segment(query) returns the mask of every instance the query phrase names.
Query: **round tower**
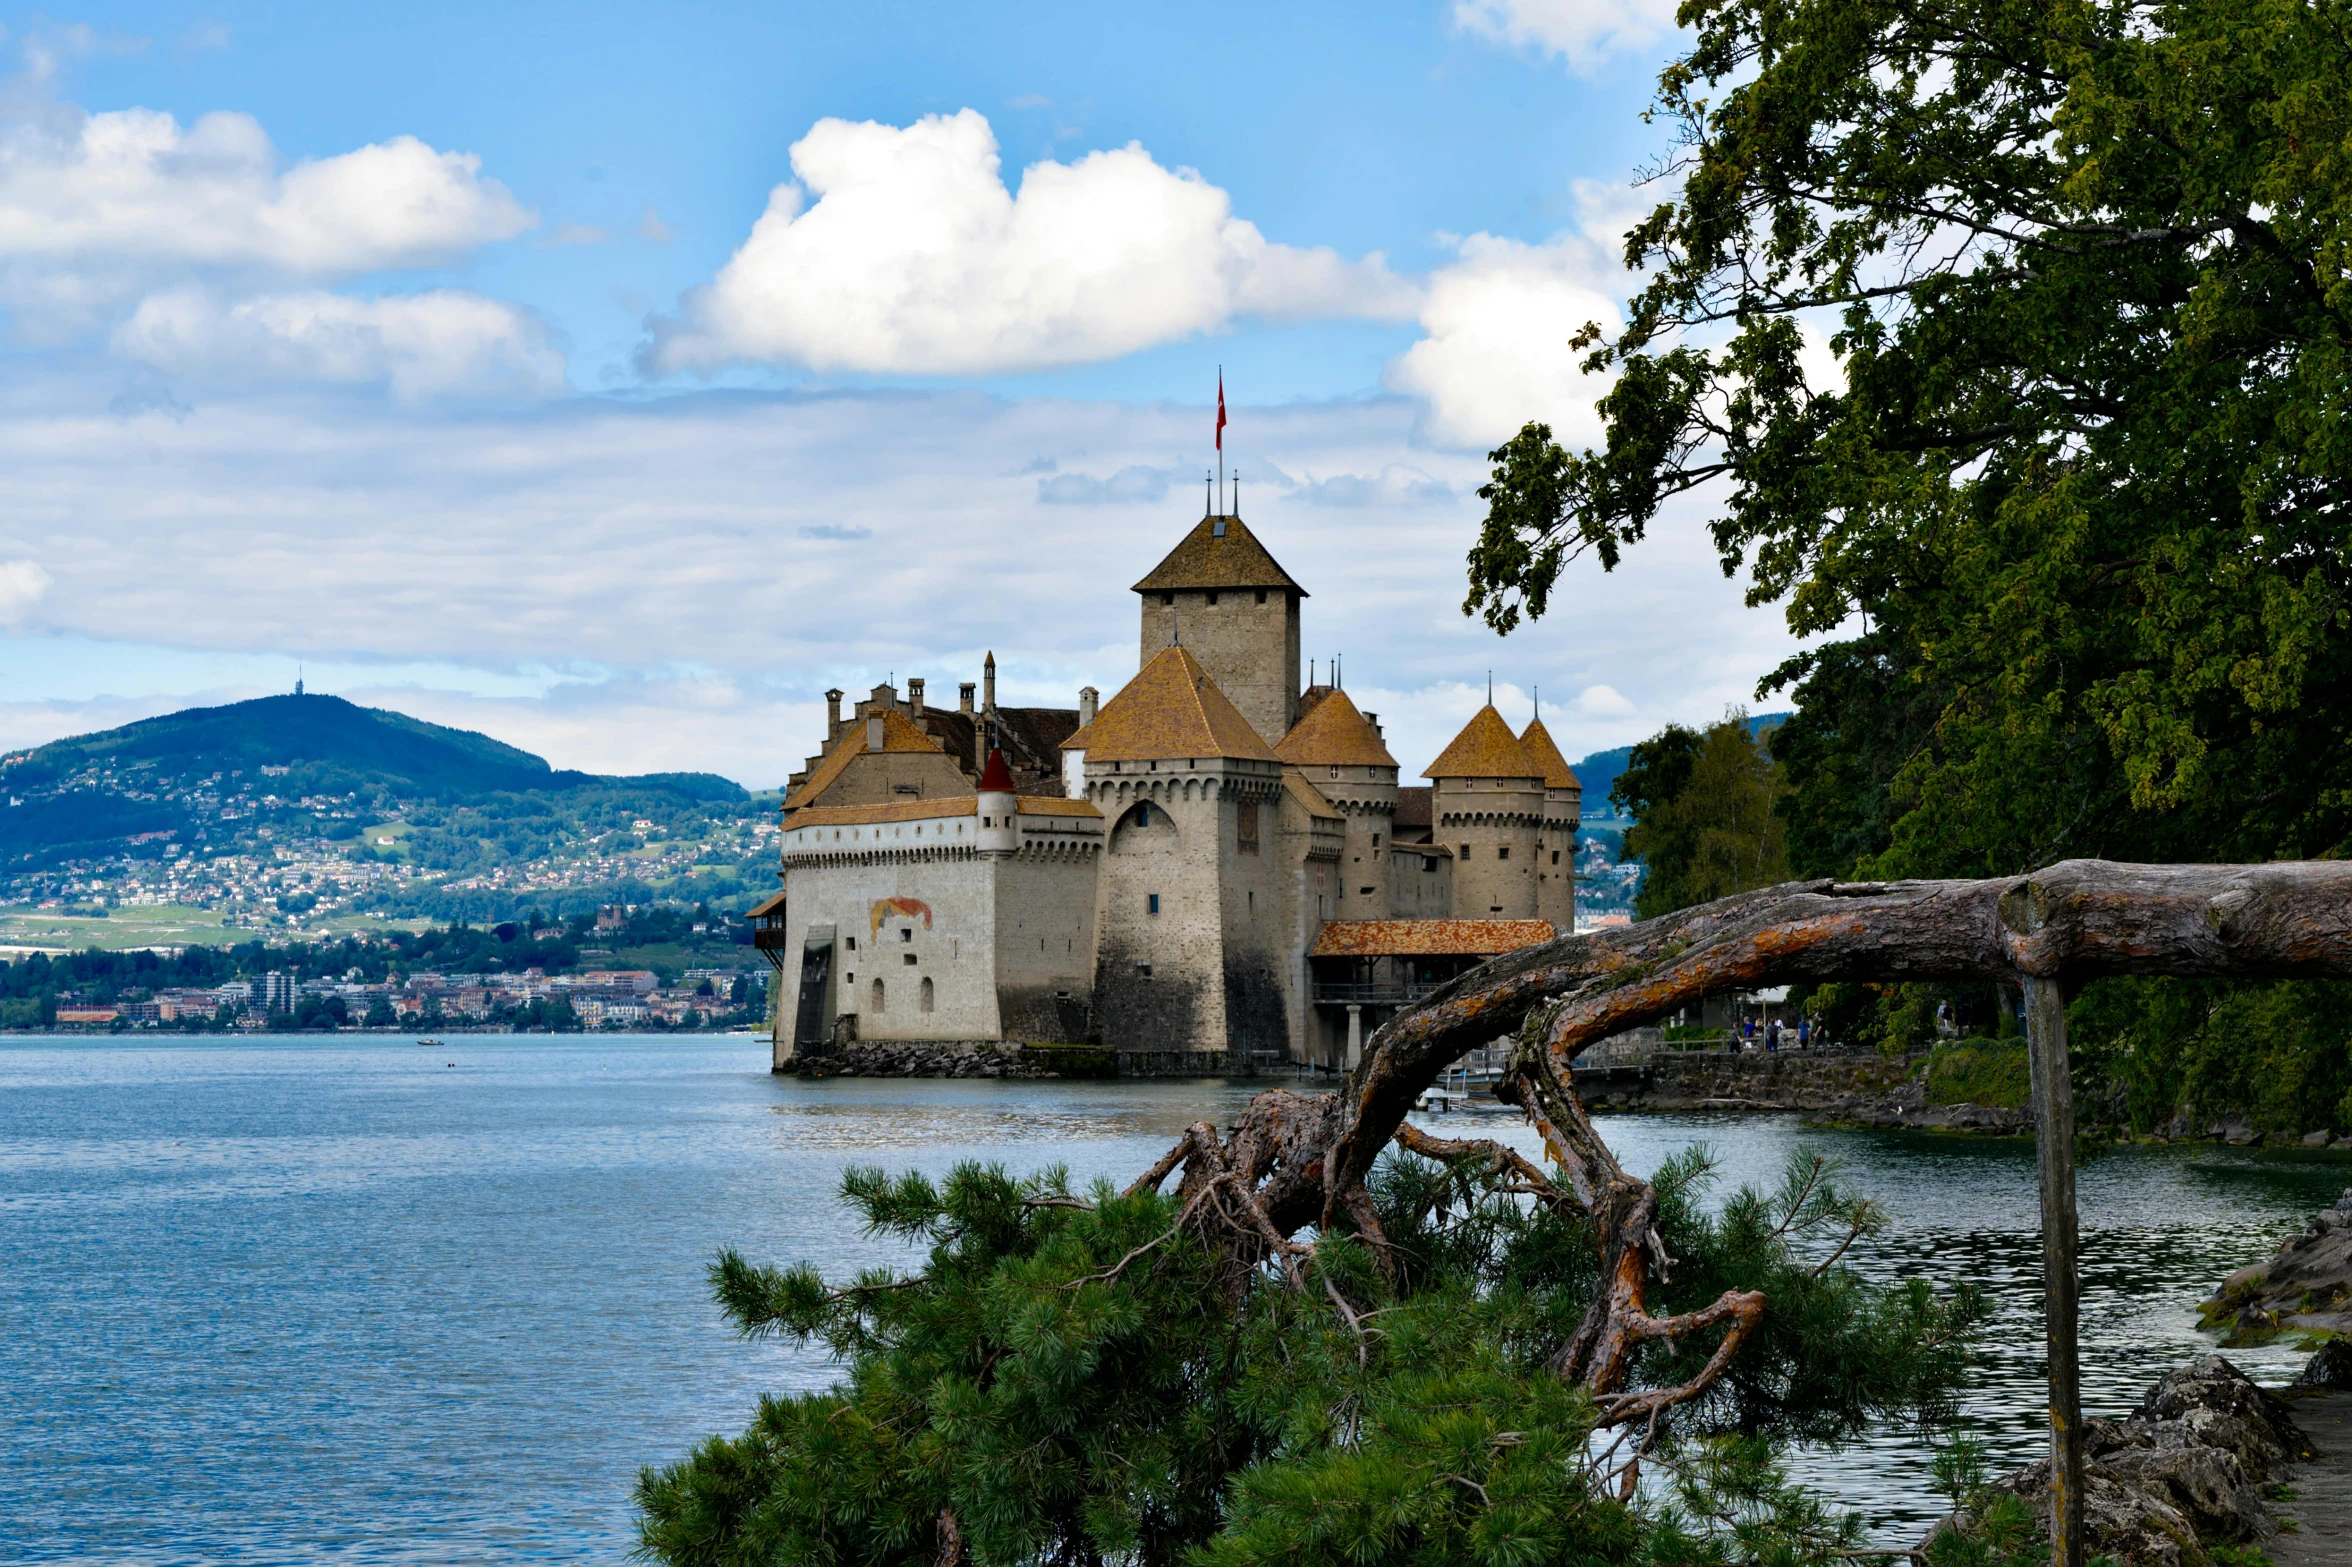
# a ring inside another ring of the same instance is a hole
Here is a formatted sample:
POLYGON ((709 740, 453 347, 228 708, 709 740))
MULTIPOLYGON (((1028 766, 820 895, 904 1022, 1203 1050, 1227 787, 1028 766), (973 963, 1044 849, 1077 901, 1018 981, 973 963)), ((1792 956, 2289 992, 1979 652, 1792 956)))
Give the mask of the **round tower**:
POLYGON ((1491 704, 1481 709, 1423 774, 1433 780, 1433 838, 1454 852, 1454 916, 1467 919, 1539 919, 1539 859, 1546 819, 1545 768, 1528 754, 1491 704))
POLYGON ((991 748, 986 765, 978 785, 975 815, 979 824, 976 847, 981 854, 1012 854, 1020 848, 1019 811, 1014 779, 1000 749, 991 748))

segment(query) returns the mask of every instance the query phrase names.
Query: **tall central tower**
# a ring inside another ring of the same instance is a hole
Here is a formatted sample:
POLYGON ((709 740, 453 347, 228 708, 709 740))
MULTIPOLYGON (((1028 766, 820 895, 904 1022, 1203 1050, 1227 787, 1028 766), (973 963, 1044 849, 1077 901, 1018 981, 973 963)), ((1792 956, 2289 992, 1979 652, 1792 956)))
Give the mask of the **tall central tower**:
POLYGON ((1288 733, 1297 719, 1300 690, 1300 603, 1306 595, 1236 515, 1206 515, 1134 589, 1142 598, 1139 666, 1148 664, 1168 646, 1179 641, 1270 747, 1288 733))

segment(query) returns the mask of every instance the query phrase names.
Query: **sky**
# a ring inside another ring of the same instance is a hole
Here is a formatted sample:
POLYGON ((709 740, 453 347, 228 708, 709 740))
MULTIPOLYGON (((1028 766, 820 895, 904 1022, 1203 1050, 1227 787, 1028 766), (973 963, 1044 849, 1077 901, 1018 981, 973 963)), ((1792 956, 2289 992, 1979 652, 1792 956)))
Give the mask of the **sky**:
POLYGON ((1438 0, 1370 5, 859 5, 129 6, 0 20, 0 749, 294 684, 486 732, 569 766, 609 772, 707 770, 771 789, 816 746, 826 690, 922 676, 942 701, 994 651, 1006 704, 1072 706, 1082 685, 1113 693, 1138 666, 1135 582, 1200 518, 1221 372, 1241 515, 1308 593, 1304 651, 1376 713, 1410 778, 1488 696, 1517 724, 1536 709, 1572 757, 1722 714, 1796 648, 1775 608, 1748 609, 1714 557, 1701 501, 1670 511, 1613 574, 1573 564, 1547 618, 1502 639, 1460 611, 1489 449, 1535 418, 1581 445, 1599 429, 1567 338, 1588 320, 1613 325, 1637 280, 1621 268, 1623 228, 1668 193, 1641 178, 1664 148, 1639 115, 1676 41, 1670 0, 1438 0))

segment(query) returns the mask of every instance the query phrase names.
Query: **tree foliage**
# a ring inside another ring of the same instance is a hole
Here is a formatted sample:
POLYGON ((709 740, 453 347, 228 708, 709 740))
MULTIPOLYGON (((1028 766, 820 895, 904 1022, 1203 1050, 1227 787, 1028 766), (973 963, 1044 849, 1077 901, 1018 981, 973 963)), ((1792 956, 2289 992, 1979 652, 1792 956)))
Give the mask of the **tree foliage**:
MULTIPOLYGON (((1824 1159, 1800 1154, 1777 1187, 1704 1204, 1712 1164, 1696 1150, 1660 1173, 1663 1233, 1679 1259, 1661 1309, 1690 1307, 1732 1286, 1767 1289, 1775 1308, 1733 1372, 1681 1412, 1650 1457, 1674 1479, 1664 1508, 1634 1507, 1620 1481, 1643 1430, 1596 1454, 1592 1399, 1553 1367, 1597 1285, 1595 1233, 1581 1210, 1529 1201, 1487 1162, 1391 1156, 1373 1186, 1395 1273, 1346 1235, 1324 1239, 1312 1264, 1330 1290, 1289 1288, 1274 1267, 1233 1274, 1158 1192, 1073 1194, 1058 1170, 1019 1182, 997 1168, 961 1165, 942 1182, 853 1170, 842 1191, 869 1228, 928 1246, 920 1268, 829 1284, 814 1269, 758 1267, 729 1251, 710 1270, 715 1296, 744 1333, 823 1344, 843 1366, 842 1382, 821 1394, 764 1399, 751 1428, 640 1479, 642 1550, 675 1564, 1188 1561, 1207 1567, 1360 1567, 1369 1563, 1800 1562, 1853 1547, 1858 1525, 1778 1479, 1772 1442, 1798 1436, 1838 1442, 1884 1422, 1941 1419, 1984 1309, 1978 1297, 1870 1287, 1841 1264, 1844 1248, 1883 1222, 1824 1159)), ((1682 1378, 1703 1348, 1656 1344, 1639 1375, 1682 1378)))
POLYGON ((1826 637, 1863 616, 1869 628, 1784 667, 1810 728, 1799 792, 1826 773, 1847 820, 1814 829, 1805 853, 1845 852, 1877 874, 2001 874, 2071 856, 2252 859, 2343 845, 2352 726, 2345 479, 2352 204, 2352 14, 2340 0, 2198 0, 2177 4, 1696 0, 1683 11, 1696 42, 1662 77, 1656 111, 1679 133, 1672 196, 1630 234, 1626 260, 1648 274, 1620 335, 1583 340, 1591 367, 1612 372, 1603 449, 1569 454, 1536 425, 1496 452, 1487 528, 1472 559, 1472 604, 1502 629, 1543 610, 1562 563, 1589 548, 1609 566, 1675 495, 1705 503, 1727 571, 1747 567, 1752 602, 1784 602, 1793 630, 1826 637))
MULTIPOLYGON (((2062 860, 2237 861, 2340 855, 2352 848, 2352 536, 2345 512, 2352 335, 2352 8, 2342 1, 1695 0, 1682 11, 1694 42, 1662 75, 1654 113, 1674 131, 1661 204, 1629 234, 1625 259, 1645 275, 1621 333, 1578 340, 1588 368, 1613 374, 1601 449, 1570 453, 1537 424, 1497 450, 1468 604, 1502 630, 1543 612, 1563 564, 1587 550, 1609 568, 1677 496, 1705 509, 1724 566, 1814 643, 1765 684, 1793 688, 1799 710, 1773 740, 1789 778, 1788 852, 1796 874, 1872 877, 2009 875, 2062 860)), ((2077 1004, 2091 1103, 2123 1102, 2142 1125, 2182 1105, 2245 1113, 2282 1132, 2352 1119, 2352 1030, 2276 990, 2146 982, 2077 1004), (2292 1019, 2291 1047, 2223 1020, 2292 1019)))
POLYGON ((1789 879, 1785 818, 1779 806, 1786 791, 1785 776, 1769 745, 1753 732, 1744 714, 1735 710, 1722 721, 1699 732, 1675 724, 1636 746, 1610 793, 1612 803, 1637 819, 1624 840, 1624 856, 1642 860, 1645 875, 1634 908, 1643 919, 1789 879))

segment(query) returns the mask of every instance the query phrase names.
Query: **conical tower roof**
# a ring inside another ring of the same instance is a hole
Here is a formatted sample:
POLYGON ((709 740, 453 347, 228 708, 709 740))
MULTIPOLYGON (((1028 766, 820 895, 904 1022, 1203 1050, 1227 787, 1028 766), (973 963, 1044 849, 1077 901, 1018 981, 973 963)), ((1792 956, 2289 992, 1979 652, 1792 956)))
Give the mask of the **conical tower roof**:
POLYGON ((1131 590, 1141 593, 1181 590, 1280 588, 1308 597, 1237 516, 1204 517, 1166 557, 1131 590))
POLYGON ((1455 777, 1536 779, 1544 776, 1544 766, 1529 755, 1491 703, 1478 712, 1422 774, 1433 779, 1455 777))
POLYGON ((1186 648, 1173 644, 1159 653, 1099 711, 1094 722, 1064 742, 1063 748, 1085 751, 1089 762, 1159 760, 1174 758, 1230 757, 1270 761, 1278 759, 1186 648))
POLYGON ((1369 721, 1365 719, 1343 690, 1327 689, 1274 748, 1275 756, 1296 766, 1348 765, 1394 768, 1398 765, 1369 721))
POLYGON ((1518 736, 1522 750, 1543 769, 1546 788, 1581 790, 1581 783, 1538 717, 1518 736))

